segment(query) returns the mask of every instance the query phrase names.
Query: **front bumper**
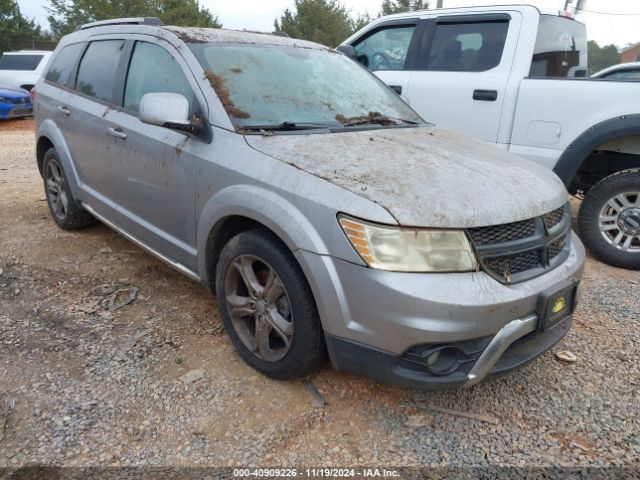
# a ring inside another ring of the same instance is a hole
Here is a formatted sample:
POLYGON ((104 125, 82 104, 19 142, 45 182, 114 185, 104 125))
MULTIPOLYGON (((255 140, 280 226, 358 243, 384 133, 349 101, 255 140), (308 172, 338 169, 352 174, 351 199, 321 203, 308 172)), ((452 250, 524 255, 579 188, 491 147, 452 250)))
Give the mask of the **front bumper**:
POLYGON ((33 116, 33 105, 27 104, 21 104, 23 105, 15 106, 13 105, 0 108, 0 119, 12 119, 33 116))
POLYGON ((557 268, 538 277, 518 284, 504 285, 482 272, 445 274, 422 274, 385 272, 355 265, 335 258, 298 251, 296 255, 311 285, 320 313, 332 362, 337 369, 355 372, 405 386, 421 386, 425 388, 447 388, 476 383, 490 375, 507 371, 531 360, 545 351, 562 338, 570 327, 571 319, 567 318, 545 332, 535 332, 537 323, 536 311, 541 292, 566 282, 579 283, 584 267, 585 253, 581 241, 573 234, 571 251, 566 261, 557 268), (452 345, 469 353, 459 370, 443 376, 425 375, 425 369, 414 368, 406 362, 407 356, 418 350, 440 345, 452 345))

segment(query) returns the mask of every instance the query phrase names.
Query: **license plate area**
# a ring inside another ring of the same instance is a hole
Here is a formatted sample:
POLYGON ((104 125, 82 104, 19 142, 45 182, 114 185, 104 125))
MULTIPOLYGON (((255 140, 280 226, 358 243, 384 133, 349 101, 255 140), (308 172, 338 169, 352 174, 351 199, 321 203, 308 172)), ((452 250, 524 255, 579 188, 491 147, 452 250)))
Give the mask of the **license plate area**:
POLYGON ((543 331, 552 327, 574 312, 576 304, 578 284, 573 281, 569 280, 553 287, 542 292, 539 297, 537 310, 538 318, 538 331, 543 331))

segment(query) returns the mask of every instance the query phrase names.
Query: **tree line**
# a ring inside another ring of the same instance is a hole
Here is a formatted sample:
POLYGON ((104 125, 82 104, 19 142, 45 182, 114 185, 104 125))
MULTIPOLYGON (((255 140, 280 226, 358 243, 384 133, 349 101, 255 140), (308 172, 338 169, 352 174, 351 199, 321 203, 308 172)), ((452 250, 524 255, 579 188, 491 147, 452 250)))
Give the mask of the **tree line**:
MULTIPOLYGON (((46 31, 32 19, 26 18, 21 12, 16 0, 0 0, 0 52, 45 45, 52 49, 58 39, 74 30, 76 26, 95 21, 113 18, 152 16, 160 18, 164 23, 170 25, 221 28, 222 24, 214 13, 200 4, 199 0, 84 0, 49 0, 46 7, 50 29, 46 31)), ((368 14, 355 16, 338 0, 294 0, 293 8, 287 10, 274 22, 276 30, 285 32, 292 37, 314 41, 334 47, 354 32, 369 23, 373 18, 368 14)), ((384 0, 381 5, 379 15, 384 15, 428 8, 428 2, 421 0, 384 0)))
MULTIPOLYGON (((196 0, 50 0, 46 7, 51 31, 46 31, 32 19, 26 18, 21 12, 16 0, 0 0, 0 52, 26 48, 53 49, 58 39, 73 30, 78 25, 99 20, 123 17, 156 16, 169 25, 217 28, 223 27, 218 17, 196 0)), ((296 38, 308 40, 334 47, 375 18, 367 13, 354 16, 340 0, 293 0, 292 9, 287 9, 274 22, 274 28, 296 38)), ((591 73, 619 62, 618 48, 614 45, 599 46, 596 41, 589 41, 589 55, 591 73)), ((377 16, 427 9, 430 2, 422 0, 382 0, 377 16)))

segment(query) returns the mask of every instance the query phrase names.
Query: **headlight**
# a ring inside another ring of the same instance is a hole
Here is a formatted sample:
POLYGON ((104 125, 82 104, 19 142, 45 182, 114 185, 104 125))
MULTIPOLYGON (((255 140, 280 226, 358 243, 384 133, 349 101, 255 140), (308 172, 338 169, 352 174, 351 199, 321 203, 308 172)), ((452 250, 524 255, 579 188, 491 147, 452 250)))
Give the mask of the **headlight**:
POLYGON ((344 216, 339 216, 340 225, 354 248, 370 267, 383 270, 409 272, 452 272, 473 271, 478 268, 478 263, 474 252, 465 233, 458 230, 442 230, 407 228, 371 224, 344 216))
POLYGON ((9 103, 7 99, 4 97, 0 97, 0 103, 9 103))

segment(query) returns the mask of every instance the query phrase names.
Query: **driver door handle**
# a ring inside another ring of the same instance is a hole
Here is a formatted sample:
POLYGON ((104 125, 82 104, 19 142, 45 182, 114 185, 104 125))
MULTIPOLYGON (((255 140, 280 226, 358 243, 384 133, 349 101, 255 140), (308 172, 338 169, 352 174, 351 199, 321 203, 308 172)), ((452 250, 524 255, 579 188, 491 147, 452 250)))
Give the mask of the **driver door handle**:
POLYGON ((57 107, 58 111, 59 111, 65 115, 69 116, 71 112, 70 111, 67 106, 59 106, 57 107))
POLYGON ((127 134, 123 132, 120 128, 114 127, 110 127, 107 131, 108 134, 114 137, 122 139, 126 139, 127 138, 127 134))

